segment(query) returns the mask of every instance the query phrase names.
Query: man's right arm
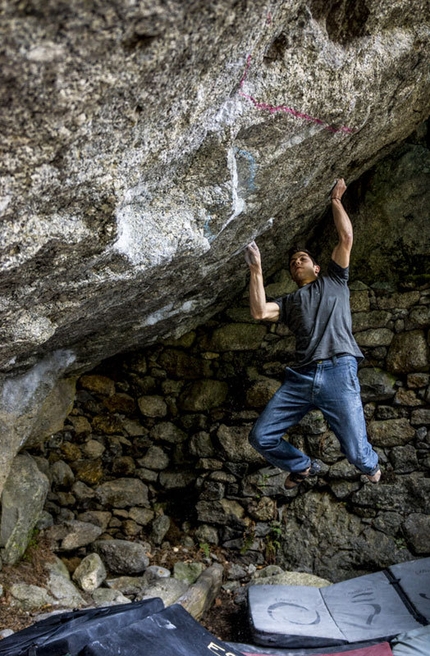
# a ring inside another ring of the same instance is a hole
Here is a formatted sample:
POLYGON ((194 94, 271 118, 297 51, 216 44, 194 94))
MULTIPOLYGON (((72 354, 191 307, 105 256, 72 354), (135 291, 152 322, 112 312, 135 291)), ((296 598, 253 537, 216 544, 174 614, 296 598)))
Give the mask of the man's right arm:
POLYGON ((245 253, 245 258, 250 270, 250 309, 253 319, 271 321, 275 322, 279 320, 280 313, 280 309, 278 304, 274 302, 267 302, 266 297, 263 278, 260 252, 255 242, 251 242, 246 248, 245 253))
POLYGON ((343 268, 349 267, 350 255, 353 243, 353 230, 351 221, 342 204, 342 197, 345 192, 347 187, 343 178, 340 178, 336 183, 331 193, 331 198, 333 217, 339 240, 332 253, 332 260, 343 268))

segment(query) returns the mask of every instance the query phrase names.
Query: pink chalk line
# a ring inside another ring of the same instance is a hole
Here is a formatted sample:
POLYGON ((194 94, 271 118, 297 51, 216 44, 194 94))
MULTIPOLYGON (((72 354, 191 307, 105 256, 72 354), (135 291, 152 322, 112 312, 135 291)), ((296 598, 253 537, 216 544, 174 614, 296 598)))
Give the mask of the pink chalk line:
POLYGON ((321 125, 330 132, 335 133, 341 132, 343 133, 352 134, 357 130, 344 126, 336 128, 322 120, 298 111, 285 105, 280 105, 276 106, 266 103, 257 101, 253 96, 246 94, 243 90, 243 86, 245 82, 250 65, 251 55, 248 55, 245 69, 239 84, 239 94, 246 99, 251 101, 256 108, 261 110, 268 111, 273 114, 280 111, 290 114, 295 117, 321 125))

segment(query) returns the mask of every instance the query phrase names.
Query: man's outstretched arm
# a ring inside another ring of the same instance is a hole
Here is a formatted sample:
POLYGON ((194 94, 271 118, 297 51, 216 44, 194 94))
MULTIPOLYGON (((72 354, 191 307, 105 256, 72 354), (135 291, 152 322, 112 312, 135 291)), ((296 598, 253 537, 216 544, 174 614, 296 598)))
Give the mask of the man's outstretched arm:
POLYGON ((339 178, 331 193, 331 201, 333 217, 339 240, 332 253, 332 259, 340 266, 344 268, 349 267, 350 255, 353 243, 353 229, 349 217, 342 204, 342 197, 347 187, 343 178, 339 178))
POLYGON ((265 293, 260 252, 255 242, 251 242, 245 249, 245 258, 250 270, 250 307, 251 315, 254 319, 271 321, 275 322, 279 320, 280 310, 278 304, 273 302, 267 302, 265 293))

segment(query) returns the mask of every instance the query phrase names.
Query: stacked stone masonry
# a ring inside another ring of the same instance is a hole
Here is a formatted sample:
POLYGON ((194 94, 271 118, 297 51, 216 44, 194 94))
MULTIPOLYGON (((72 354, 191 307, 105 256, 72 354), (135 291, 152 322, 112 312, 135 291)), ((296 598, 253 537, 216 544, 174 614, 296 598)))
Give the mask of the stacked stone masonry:
MULTIPOLYGON (((383 473, 381 484, 373 485, 343 458, 337 441, 319 411, 312 412, 288 435, 290 440, 322 463, 322 475, 289 492, 283 486, 285 473, 268 465, 249 445, 247 439, 252 424, 282 380, 284 367, 292 363, 294 339, 285 326, 252 321, 245 293, 235 305, 205 325, 175 341, 169 341, 102 363, 96 370, 79 378, 75 405, 63 429, 43 447, 33 449, 31 454, 51 482, 41 526, 54 539, 58 555, 69 558, 103 552, 103 542, 124 540, 151 548, 178 544, 182 539, 206 552, 218 546, 229 550, 235 562, 248 566, 275 563, 287 569, 308 572, 335 581, 383 568, 390 564, 430 555, 430 386, 429 363, 430 287, 395 291, 387 285, 369 287, 357 281, 350 284, 355 338, 366 356, 359 373, 369 437, 379 455, 383 473), (80 523, 84 523, 86 539, 76 538, 80 523)), ((266 290, 275 297, 292 289, 287 273, 279 272, 266 290)))

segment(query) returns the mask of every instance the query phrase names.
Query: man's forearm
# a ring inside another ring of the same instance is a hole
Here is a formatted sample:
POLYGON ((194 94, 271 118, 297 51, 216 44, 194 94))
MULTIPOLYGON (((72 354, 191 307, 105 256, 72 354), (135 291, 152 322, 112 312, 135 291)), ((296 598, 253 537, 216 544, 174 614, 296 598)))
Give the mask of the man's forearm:
POLYGON ((345 241, 350 241, 352 245, 353 231, 352 224, 348 215, 342 204, 341 198, 333 197, 332 196, 331 201, 333 218, 338 235, 340 240, 345 241))
POLYGON ((262 272, 251 269, 249 291, 250 289, 250 310, 252 318, 259 320, 278 321, 280 312, 278 304, 274 302, 267 302, 266 297, 262 272))
POLYGON ((249 292, 250 296, 250 306, 251 316, 255 319, 262 319, 265 313, 266 297, 262 272, 251 269, 250 274, 249 292))
POLYGON ((333 189, 331 195, 331 202, 333 218, 338 236, 338 243, 332 253, 332 259, 343 268, 349 267, 349 262, 350 254, 353 242, 353 231, 352 224, 348 215, 342 204, 342 197, 346 189, 346 185, 344 179, 340 178, 333 189))
POLYGON ((264 285, 260 252, 255 242, 251 242, 246 248, 245 254, 245 258, 250 270, 250 307, 251 315, 254 319, 261 320, 277 321, 279 317, 279 306, 274 302, 267 303, 264 285))

